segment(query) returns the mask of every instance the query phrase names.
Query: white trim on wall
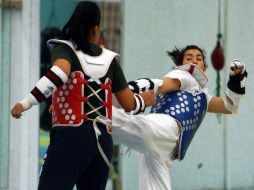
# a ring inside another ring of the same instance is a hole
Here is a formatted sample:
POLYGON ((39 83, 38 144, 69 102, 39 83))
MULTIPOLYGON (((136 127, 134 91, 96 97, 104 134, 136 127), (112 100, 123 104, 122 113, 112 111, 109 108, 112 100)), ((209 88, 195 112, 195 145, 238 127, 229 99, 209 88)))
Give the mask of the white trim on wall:
MULTIPOLYGON (((12 10, 11 51, 11 70, 10 74, 11 78, 11 96, 10 94, 11 105, 14 105, 18 101, 28 94, 39 78, 39 62, 40 56, 39 52, 40 42, 40 34, 39 30, 40 20, 39 16, 40 14, 40 0, 22 0, 22 9, 12 10)), ((6 190, 32 190, 37 189, 38 179, 38 141, 39 119, 39 107, 35 106, 23 114, 22 118, 17 120, 10 117, 10 140, 9 181, 9 188, 6 190)))
POLYGON ((9 110, 10 98, 10 89, 9 91, 10 79, 9 75, 10 69, 10 44, 11 35, 10 37, 11 25, 11 11, 4 9, 0 9, 0 43, 1 41, 0 50, 0 95, 1 93, 0 101, 0 132, 0 189, 4 189, 8 187, 9 183, 8 175, 9 171, 8 165, 9 161, 9 112, 5 110, 9 110))

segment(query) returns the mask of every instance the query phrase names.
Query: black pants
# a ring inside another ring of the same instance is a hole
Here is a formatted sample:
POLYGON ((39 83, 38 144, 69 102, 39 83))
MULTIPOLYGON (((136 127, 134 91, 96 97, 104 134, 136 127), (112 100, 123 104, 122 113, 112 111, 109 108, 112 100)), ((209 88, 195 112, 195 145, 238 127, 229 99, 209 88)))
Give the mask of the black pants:
MULTIPOLYGON (((54 128, 50 134, 50 144, 48 148, 46 158, 42 168, 42 171, 40 177, 38 190, 73 190, 75 183, 78 190, 104 190, 108 179, 109 169, 99 152, 97 147, 97 143, 94 130, 92 124, 89 123, 79 127, 54 128)), ((99 137, 99 142, 109 160, 112 158, 113 144, 111 135, 107 133, 106 128, 104 125, 98 127, 102 133, 99 137)))

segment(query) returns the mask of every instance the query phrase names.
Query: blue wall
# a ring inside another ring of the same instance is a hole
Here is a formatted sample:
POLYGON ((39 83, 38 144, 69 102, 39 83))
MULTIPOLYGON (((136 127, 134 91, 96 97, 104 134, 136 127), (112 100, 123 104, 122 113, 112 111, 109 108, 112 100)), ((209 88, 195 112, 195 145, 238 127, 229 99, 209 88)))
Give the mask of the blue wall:
POLYGON ((42 30, 50 24, 55 25, 61 28, 64 26, 65 22, 67 22, 69 18, 77 3, 77 1, 63 0, 42 0, 41 3, 41 23, 40 25, 42 30), (52 18, 50 16, 52 12, 55 13, 53 19, 49 19, 52 18), (55 8, 53 9, 52 10, 52 5, 55 8))

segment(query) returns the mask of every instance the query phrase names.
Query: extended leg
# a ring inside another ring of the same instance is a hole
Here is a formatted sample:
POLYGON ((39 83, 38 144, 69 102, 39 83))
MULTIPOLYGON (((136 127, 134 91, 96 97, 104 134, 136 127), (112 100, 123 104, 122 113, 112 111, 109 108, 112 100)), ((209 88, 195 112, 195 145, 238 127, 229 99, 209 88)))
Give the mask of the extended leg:
POLYGON ((113 108, 113 118, 112 122, 113 126, 113 131, 112 135, 115 140, 125 145, 142 153, 149 154, 156 156, 167 158, 169 157, 171 153, 175 148, 179 135, 179 129, 175 120, 171 117, 167 115, 163 114, 158 114, 138 115, 130 115, 126 113, 121 109, 113 108))

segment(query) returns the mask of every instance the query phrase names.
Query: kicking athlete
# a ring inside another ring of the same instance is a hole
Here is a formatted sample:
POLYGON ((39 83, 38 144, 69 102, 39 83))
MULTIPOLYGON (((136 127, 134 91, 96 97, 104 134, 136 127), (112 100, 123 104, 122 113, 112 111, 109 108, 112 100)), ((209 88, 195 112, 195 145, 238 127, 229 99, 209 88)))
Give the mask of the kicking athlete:
MULTIPOLYGON (((240 99, 245 93, 245 81, 247 74, 244 63, 239 60, 233 60, 230 64, 230 74, 225 98, 216 97, 208 94, 207 78, 205 72, 207 67, 205 59, 204 51, 195 45, 191 45, 181 49, 175 49, 168 54, 177 66, 174 70, 170 71, 164 78, 161 86, 159 86, 157 100, 156 104, 152 107, 150 115, 136 115, 128 114, 121 109, 113 107, 113 138, 125 145, 138 151, 139 175, 139 190, 170 190, 171 186, 170 175, 169 171, 174 159, 182 160, 187 150, 207 111, 209 112, 229 114, 233 113, 236 114, 240 103, 240 99)), ((151 88, 152 80, 141 79, 130 83, 132 89, 137 92, 151 88)), ((161 85, 157 80, 155 86, 161 85)))
POLYGON ((38 104, 53 94, 52 101, 52 113, 53 127, 50 133, 50 142, 42 169, 39 182, 38 190, 72 190, 76 183, 77 190, 89 189, 90 190, 104 190, 107 182, 111 157, 112 157, 113 146, 110 128, 103 123, 112 118, 112 93, 114 93, 123 108, 127 111, 133 110, 137 113, 144 110, 146 106, 153 104, 155 101, 155 97, 152 93, 134 94, 129 88, 125 78, 116 58, 117 54, 109 50, 100 47, 96 44, 99 36, 100 12, 99 8, 95 2, 84 1, 78 4, 69 20, 62 30, 63 40, 50 40, 48 44, 51 50, 52 68, 39 80, 34 88, 28 96, 13 107, 11 111, 12 116, 16 118, 20 118, 23 112, 29 109, 34 105, 38 104))

